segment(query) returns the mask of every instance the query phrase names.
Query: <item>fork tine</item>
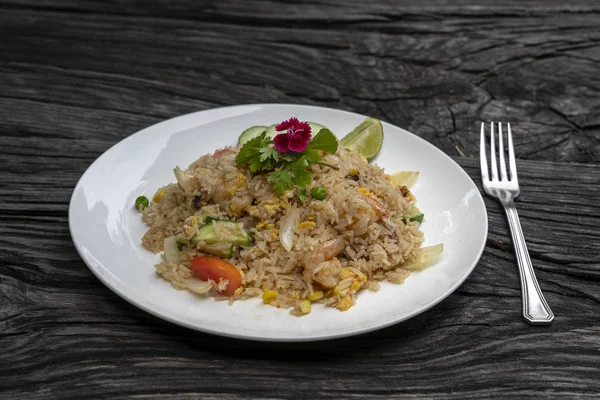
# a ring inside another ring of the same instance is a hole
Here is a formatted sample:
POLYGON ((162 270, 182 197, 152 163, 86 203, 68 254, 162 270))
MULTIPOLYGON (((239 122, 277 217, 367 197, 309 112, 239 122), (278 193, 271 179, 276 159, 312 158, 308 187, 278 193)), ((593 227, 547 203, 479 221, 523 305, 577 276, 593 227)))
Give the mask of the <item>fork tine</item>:
POLYGON ((504 151, 503 138, 502 125, 500 121, 498 124, 498 148, 499 156, 500 172, 500 176, 501 180, 508 180, 505 162, 504 151))
POLYGON ((480 142, 480 161, 481 169, 482 181, 488 181, 488 168, 486 152, 485 143, 485 125, 482 121, 481 127, 480 142))
POLYGON ((494 130, 494 124, 495 123, 491 122, 490 143, 490 152, 491 162, 490 160, 491 168, 491 180, 493 181, 498 179, 497 171, 497 167, 495 147, 494 130))
POLYGON ((509 163, 509 167, 511 178, 511 182, 513 182, 518 183, 517 170, 514 152, 514 150, 512 138, 512 134, 511 130, 510 123, 508 123, 508 143, 509 163))

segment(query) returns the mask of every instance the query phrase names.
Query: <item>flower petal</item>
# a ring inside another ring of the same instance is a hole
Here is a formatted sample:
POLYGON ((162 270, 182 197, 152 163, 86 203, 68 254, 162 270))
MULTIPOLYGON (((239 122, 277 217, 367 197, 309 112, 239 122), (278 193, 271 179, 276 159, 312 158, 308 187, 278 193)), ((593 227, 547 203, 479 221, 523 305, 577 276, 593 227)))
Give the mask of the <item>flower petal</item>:
POLYGON ((298 135, 302 137, 305 141, 309 141, 312 137, 311 132, 311 128, 309 124, 305 122, 301 122, 296 126, 297 132, 298 135))
POLYGON ((277 125, 275 128, 276 131, 283 131, 288 129, 291 125, 289 120, 286 120, 277 125))
POLYGON ((296 152, 301 152, 307 148, 308 144, 309 143, 305 140, 299 135, 292 135, 294 136, 290 136, 288 146, 289 150, 296 152))
POLYGON ((274 137, 274 147, 280 152, 287 152, 289 149, 290 135, 289 135, 285 133, 281 133, 283 134, 279 134, 274 137))

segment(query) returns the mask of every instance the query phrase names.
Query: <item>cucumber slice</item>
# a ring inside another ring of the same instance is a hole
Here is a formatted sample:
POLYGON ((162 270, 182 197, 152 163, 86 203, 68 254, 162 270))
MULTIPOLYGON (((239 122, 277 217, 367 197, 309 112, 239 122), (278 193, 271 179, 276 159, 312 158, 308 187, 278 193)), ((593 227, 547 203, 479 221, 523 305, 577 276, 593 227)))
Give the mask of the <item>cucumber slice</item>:
POLYGON ((232 257, 234 248, 233 244, 228 243, 224 242, 218 242, 220 243, 208 244, 202 246, 201 250, 210 254, 217 256, 221 258, 228 259, 232 257))
POLYGON ((416 221, 420 223, 422 223, 424 216, 424 214, 420 212, 416 212, 418 213, 410 214, 409 217, 410 221, 416 221))
POLYGON ((326 128, 326 127, 320 124, 313 122, 308 122, 308 123, 311 128, 311 133, 312 137, 316 136, 319 132, 322 129, 326 128))
POLYGON ((269 127, 265 126, 253 126, 241 132, 243 133, 238 137, 238 145, 242 145, 252 139, 259 136, 269 127))
POLYGON ((280 132, 275 130, 275 128, 277 125, 278 124, 274 124, 268 127, 267 128, 265 132, 268 137, 273 138, 278 134, 282 132, 280 132))
MULTIPOLYGON (((311 136, 313 137, 317 135, 321 129, 326 128, 326 127, 320 124, 313 122, 308 122, 308 123, 311 128, 311 136)), ((268 137, 274 138, 276 135, 281 133, 283 132, 277 131, 276 132, 275 126, 276 128, 277 124, 273 124, 266 129, 266 133, 268 137)))
POLYGON ((252 244, 252 239, 246 230, 244 229, 242 224, 225 220, 213 220, 200 228, 191 240, 191 244, 195 246, 201 241, 209 245, 220 243, 224 243, 232 245, 238 245, 244 247, 248 247, 252 244))

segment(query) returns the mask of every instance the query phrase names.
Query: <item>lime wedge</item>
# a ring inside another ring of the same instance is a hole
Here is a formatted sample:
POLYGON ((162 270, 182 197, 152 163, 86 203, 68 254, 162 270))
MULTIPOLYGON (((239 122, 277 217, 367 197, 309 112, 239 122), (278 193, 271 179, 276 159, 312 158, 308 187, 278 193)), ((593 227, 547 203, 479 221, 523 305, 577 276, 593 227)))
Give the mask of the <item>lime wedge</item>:
POLYGON ((380 120, 373 118, 367 118, 351 132, 349 133, 343 138, 339 142, 341 146, 351 151, 353 151, 363 155, 368 159, 373 157, 381 150, 383 139, 383 128, 380 120))

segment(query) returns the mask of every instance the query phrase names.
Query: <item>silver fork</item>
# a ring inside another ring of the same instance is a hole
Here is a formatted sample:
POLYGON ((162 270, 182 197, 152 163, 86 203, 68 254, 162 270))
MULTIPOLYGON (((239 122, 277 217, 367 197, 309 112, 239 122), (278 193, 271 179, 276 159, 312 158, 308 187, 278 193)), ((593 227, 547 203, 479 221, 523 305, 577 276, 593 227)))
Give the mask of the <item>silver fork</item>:
POLYGON ((483 187, 487 194, 499 200, 505 210, 509 224, 519 268, 521 284, 523 316, 528 323, 538 325, 553 323, 554 315, 546 301, 538 284, 528 252, 515 205, 513 200, 519 195, 520 191, 518 181, 510 124, 507 124, 509 165, 510 179, 507 173, 505 162, 502 128, 502 123, 498 123, 498 138, 500 173, 498 178, 498 173, 494 135, 494 123, 491 124, 490 140, 491 180, 488 175, 488 164, 486 154, 484 122, 481 126, 480 151, 480 161, 483 187))

